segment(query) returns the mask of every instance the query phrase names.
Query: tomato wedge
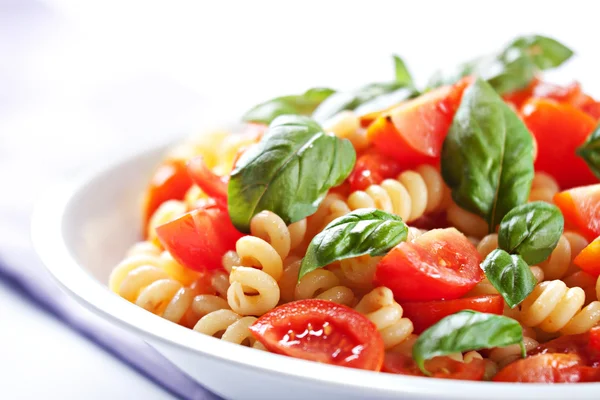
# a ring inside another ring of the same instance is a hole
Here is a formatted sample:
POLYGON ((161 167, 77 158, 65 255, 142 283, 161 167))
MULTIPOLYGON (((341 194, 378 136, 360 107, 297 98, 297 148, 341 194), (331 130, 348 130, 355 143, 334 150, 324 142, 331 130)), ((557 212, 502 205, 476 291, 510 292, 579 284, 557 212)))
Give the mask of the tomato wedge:
POLYGON ((578 355, 582 360, 582 365, 598 367, 600 364, 600 353, 593 343, 600 334, 600 328, 596 327, 587 332, 582 334, 562 336, 542 344, 528 352, 529 355, 533 355, 549 353, 574 354, 578 355))
POLYGON ((369 127, 367 131, 367 137, 380 152, 396 159, 405 167, 415 166, 422 163, 434 163, 440 156, 442 145, 456 111, 459 105, 465 89, 473 80, 470 76, 462 79, 454 85, 439 87, 416 98, 405 102, 376 119, 369 127))
POLYGON ((481 261, 481 256, 473 245, 464 235, 454 228, 432 230, 410 242, 402 242, 388 253, 377 265, 375 280, 377 285, 386 286, 392 290, 397 301, 412 301, 449 300, 456 299, 464 295, 483 279, 483 273, 479 265, 481 261))
POLYGON ((151 216, 162 203, 169 200, 182 200, 193 182, 188 173, 185 161, 180 159, 168 159, 161 164, 154 172, 145 193, 143 205, 144 232, 146 232, 146 226, 151 216))
POLYGON ((401 164, 395 159, 385 155, 374 149, 371 149, 358 157, 354 168, 348 179, 350 185, 351 191, 365 190, 371 185, 381 183, 384 179, 395 178, 402 170, 401 164))
POLYGON ((227 200, 227 189, 228 177, 221 177, 212 172, 205 163, 202 156, 198 156, 193 158, 188 162, 187 166, 189 174, 192 179, 200 188, 206 194, 217 201, 226 204, 227 200))
MULTIPOLYGON (((460 362, 447 357, 436 357, 425 362, 425 367, 435 378, 465 380, 473 380, 477 381, 482 380, 485 372, 485 362, 479 359, 475 359, 468 363, 460 362)), ((415 376, 425 376, 420 370, 412 358, 401 353, 390 352, 386 353, 382 371, 390 373, 415 376)))
POLYGON ((156 228, 157 236, 162 244, 178 262, 188 268, 198 271, 214 270, 222 268, 222 257, 226 252, 235 248, 236 241, 243 236, 232 224, 225 206, 217 204, 213 201, 203 206, 185 214, 179 218, 169 222, 156 228))
POLYGON ((401 305, 403 309, 403 316, 411 320, 414 327, 414 333, 419 334, 445 317, 462 310, 472 310, 480 312, 502 315, 504 308, 504 300, 501 295, 482 295, 473 297, 451 300, 420 302, 403 302, 401 305))
POLYGON ((598 237, 587 246, 575 257, 574 262, 579 267, 586 272, 592 275, 596 276, 600 276, 600 237, 598 237))
POLYGON ((557 193, 553 199, 555 203, 561 210, 567 223, 569 223, 577 227, 590 241, 600 236, 600 184, 596 184, 575 188, 557 193))
POLYGON ((596 326, 591 329, 589 333, 590 336, 589 341, 589 345, 592 350, 600 352, 600 326, 596 326))
POLYGON ((568 188, 595 183, 597 179, 583 160, 576 153, 576 149, 583 144, 596 125, 596 121, 584 112, 569 104, 556 102, 552 100, 538 98, 527 101, 522 108, 523 120, 536 139, 538 148, 535 164, 536 170, 545 172, 553 176, 562 188, 568 188))
POLYGON ((269 351, 297 358, 353 368, 380 371, 384 357, 384 347, 382 338, 374 324, 361 314, 351 308, 325 300, 309 299, 284 304, 263 315, 250 328, 252 333, 269 351))
POLYGON ((600 368, 588 367, 582 364, 581 358, 576 354, 545 353, 532 356, 518 360, 508 365, 498 372, 493 380, 497 382, 545 383, 560 383, 591 382, 600 380, 600 368))

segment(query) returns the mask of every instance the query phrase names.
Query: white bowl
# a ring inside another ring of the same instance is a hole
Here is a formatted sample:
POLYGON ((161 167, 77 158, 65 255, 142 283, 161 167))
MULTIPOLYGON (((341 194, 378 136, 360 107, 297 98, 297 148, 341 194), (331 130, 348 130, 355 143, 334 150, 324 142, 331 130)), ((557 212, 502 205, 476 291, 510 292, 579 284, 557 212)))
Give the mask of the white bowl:
POLYGON ((42 198, 34 212, 32 231, 35 248, 50 272, 67 292, 87 308, 116 324, 138 335, 200 383, 228 399, 451 399, 598 399, 600 384, 553 385, 474 382, 411 377, 343 368, 286 357, 225 342, 196 332, 165 320, 146 311, 110 292, 106 285, 110 271, 123 256, 127 248, 139 238, 140 217, 139 198, 152 170, 165 152, 164 146, 110 164, 77 181, 56 187, 42 198))

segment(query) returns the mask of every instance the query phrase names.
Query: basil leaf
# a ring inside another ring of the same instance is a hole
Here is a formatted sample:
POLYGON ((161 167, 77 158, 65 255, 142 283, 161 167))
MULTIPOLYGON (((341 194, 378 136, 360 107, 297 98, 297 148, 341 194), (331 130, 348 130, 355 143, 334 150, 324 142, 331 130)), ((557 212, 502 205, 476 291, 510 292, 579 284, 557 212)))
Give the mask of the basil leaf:
POLYGON ((324 230, 315 236, 312 240, 303 259, 299 273, 299 280, 308 273, 316 269, 327 265, 335 261, 363 255, 379 256, 385 254, 396 245, 407 239, 408 227, 400 218, 392 214, 375 209, 363 208, 352 212, 334 220, 326 226, 324 230))
POLYGON ((588 166, 596 176, 600 179, 600 123, 590 135, 582 146, 577 149, 577 154, 584 159, 588 166))
POLYGON ((383 94, 373 99, 362 104, 353 111, 359 118, 367 115, 384 111, 404 101, 414 97, 419 94, 413 88, 405 87, 406 88, 401 88, 389 93, 383 94))
POLYGON ((405 86, 414 87, 414 82, 412 77, 407 67, 402 58, 397 55, 393 55, 395 71, 396 82, 405 86))
POLYGON ((317 121, 322 123, 342 111, 347 110, 354 110, 363 104, 375 99, 380 96, 397 90, 405 87, 404 84, 396 82, 384 82, 380 83, 373 83, 362 87, 354 91, 348 92, 338 92, 331 96, 317 107, 313 114, 313 118, 317 121))
POLYGON ((424 374, 431 375, 424 367, 425 360, 454 353, 487 348, 506 346, 520 342, 523 355, 525 355, 525 349, 523 343, 522 327, 518 322, 510 318, 493 314, 481 313, 469 310, 464 310, 446 317, 422 333, 414 344, 412 354, 415 361, 424 374))
POLYGON ((511 255, 501 249, 495 249, 486 257, 481 266, 484 271, 487 278, 503 297, 508 305, 512 308, 521 303, 533 290, 537 282, 528 265, 519 255, 511 255))
POLYGON ((573 55, 573 51, 564 45, 551 38, 538 35, 520 37, 514 40, 499 52, 476 58, 446 72, 438 71, 430 80, 428 87, 435 87, 445 84, 450 84, 467 75, 475 75, 487 81, 500 94, 508 93, 526 87, 533 79, 537 72, 559 66, 573 55))
POLYGON ((511 209, 527 201, 534 173, 532 137, 520 118, 509 108, 488 83, 478 78, 465 92, 443 145, 441 159, 442 174, 445 181, 452 190, 452 197, 459 206, 482 217, 488 222, 490 232, 494 231, 497 224, 511 209))
POLYGON ((293 95, 278 97, 265 102, 258 105, 249 110, 242 118, 244 121, 268 124, 274 120, 278 116, 287 114, 310 115, 317 107, 321 103, 336 91, 328 88, 313 88, 300 95, 293 95))
POLYGON ((541 201, 537 201, 515 207, 505 215, 501 222, 498 237, 499 247, 512 254, 519 254, 527 264, 534 265, 543 261, 548 258, 558 243, 564 228, 564 221, 562 213, 556 206, 541 201))
POLYGON ((314 213, 329 189, 342 183, 352 170, 356 159, 356 153, 350 141, 326 134, 318 123, 308 117, 293 115, 285 115, 277 118, 271 123, 267 132, 259 143, 252 147, 241 156, 231 174, 228 189, 228 200, 229 214, 234 225, 242 232, 248 232, 251 218, 261 210, 269 210, 277 214, 288 224, 298 221, 314 213))

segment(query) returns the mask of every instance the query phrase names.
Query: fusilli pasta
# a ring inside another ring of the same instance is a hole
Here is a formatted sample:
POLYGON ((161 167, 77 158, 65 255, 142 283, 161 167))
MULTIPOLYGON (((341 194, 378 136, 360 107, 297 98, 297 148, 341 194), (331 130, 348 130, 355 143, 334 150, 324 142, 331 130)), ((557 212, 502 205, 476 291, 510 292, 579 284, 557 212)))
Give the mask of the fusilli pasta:
POLYGON ((244 317, 228 309, 220 309, 211 312, 200 319, 196 324, 193 329, 198 332, 211 336, 220 338, 222 340, 251 347, 262 348, 261 344, 255 340, 248 328, 255 322, 257 318, 249 316, 244 317))
POLYGON ((535 172, 534 179, 533 178, 529 199, 530 202, 537 201, 543 201, 549 203, 553 203, 553 198, 555 194, 559 192, 560 188, 556 180, 549 175, 543 172, 535 172))
POLYGON ((335 136, 348 139, 353 145, 357 152, 364 149, 369 145, 363 128, 361 127, 359 118, 353 111, 345 110, 337 114, 325 122, 324 122, 323 127, 325 131, 333 133, 335 136))

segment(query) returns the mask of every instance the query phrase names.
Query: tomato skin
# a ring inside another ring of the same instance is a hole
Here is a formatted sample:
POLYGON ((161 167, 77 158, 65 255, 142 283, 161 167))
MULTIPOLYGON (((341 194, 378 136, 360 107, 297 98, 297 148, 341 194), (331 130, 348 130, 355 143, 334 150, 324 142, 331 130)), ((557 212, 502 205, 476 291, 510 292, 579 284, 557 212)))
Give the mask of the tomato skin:
POLYGON ((461 233, 454 228, 432 230, 410 242, 402 242, 381 259, 377 266, 375 277, 375 283, 382 286, 386 286, 392 290, 397 301, 416 301, 449 300, 456 299, 464 295, 483 279, 483 273, 480 267, 481 257, 471 242, 461 233))
POLYGON ((508 365, 498 372, 493 380, 497 382, 545 383, 566 383, 598 381, 600 377, 600 369, 586 366, 582 364, 582 360, 578 355, 574 354, 544 353, 546 354, 539 354, 518 360, 508 365))
POLYGON ((482 295, 480 296, 449 300, 422 302, 403 302, 401 305, 403 309, 403 316, 411 320, 414 327, 414 333, 419 334, 445 317, 462 310, 472 310, 480 312, 502 315, 504 308, 504 300, 501 295, 482 295))
POLYGON ((600 237, 598 237, 587 246, 577 255, 573 261, 579 267, 584 271, 592 275, 596 276, 600 276, 600 237))
POLYGON ((405 167, 411 167, 424 163, 435 164, 440 157, 442 145, 466 87, 473 82, 473 77, 465 77, 454 85, 439 87, 416 98, 406 101, 378 118, 370 125, 367 131, 367 137, 381 153, 394 158, 405 167))
MULTIPOLYGON (((470 380, 481 381, 485 373, 485 364, 483 360, 475 359, 468 363, 460 362, 447 357, 436 357, 425 362, 425 367, 432 375, 432 377, 444 379, 470 380)), ((390 373, 414 376, 425 376, 420 370, 412 358, 401 353, 388 352, 386 353, 382 371, 390 373)))
POLYGON ((529 355, 545 354, 547 353, 574 354, 580 357, 583 365, 596 367, 600 367, 600 351, 593 345, 592 341, 595 341, 597 336, 600 336, 599 328, 595 327, 588 332, 582 334, 561 336, 557 338, 542 344, 528 352, 529 355))
POLYGON ((561 209, 566 222, 575 226, 591 241, 600 236, 600 184, 594 184, 575 188, 557 193, 553 199, 554 203, 561 209))
POLYGON ((192 185, 192 180, 188 174, 185 161, 180 159, 167 159, 155 170, 149 183, 144 196, 143 208, 144 232, 147 230, 146 227, 149 220, 152 215, 161 204, 169 200, 183 200, 187 191, 192 185))
POLYGON ((401 164, 393 158, 380 153, 376 149, 371 149, 358 157, 354 168, 348 179, 351 191, 365 190, 371 185, 381 183, 384 179, 395 178, 402 170, 401 164))
POLYGON ((589 340, 589 346, 594 350, 599 352, 600 354, 600 326, 595 326, 590 330, 589 335, 590 335, 589 340))
POLYGON ((188 161, 187 167, 189 175, 192 179, 200 188, 205 194, 219 202, 227 203, 227 191, 228 177, 221 177, 216 175, 208 168, 203 159, 202 156, 197 156, 188 161))
POLYGON ((156 228, 157 235, 164 248, 181 264, 188 268, 198 271, 208 271, 222 268, 222 258, 226 251, 234 250, 237 240, 244 236, 235 229, 231 222, 226 207, 217 204, 213 201, 185 214, 179 218, 169 222, 156 228))
POLYGON ((364 316, 351 308, 330 301, 315 299, 307 299, 284 304, 263 315, 250 328, 252 333, 269 351, 297 358, 354 368, 380 371, 384 358, 384 347, 382 338, 374 324, 364 316))
POLYGON ((527 101, 522 108, 523 119, 529 130, 533 133, 538 145, 537 158, 534 165, 536 170, 545 172, 553 176, 562 188, 569 188, 597 182, 597 179, 583 160, 576 155, 576 149, 583 144, 596 125, 596 121, 591 117, 582 111, 569 104, 556 102, 548 99, 535 98, 527 101))

